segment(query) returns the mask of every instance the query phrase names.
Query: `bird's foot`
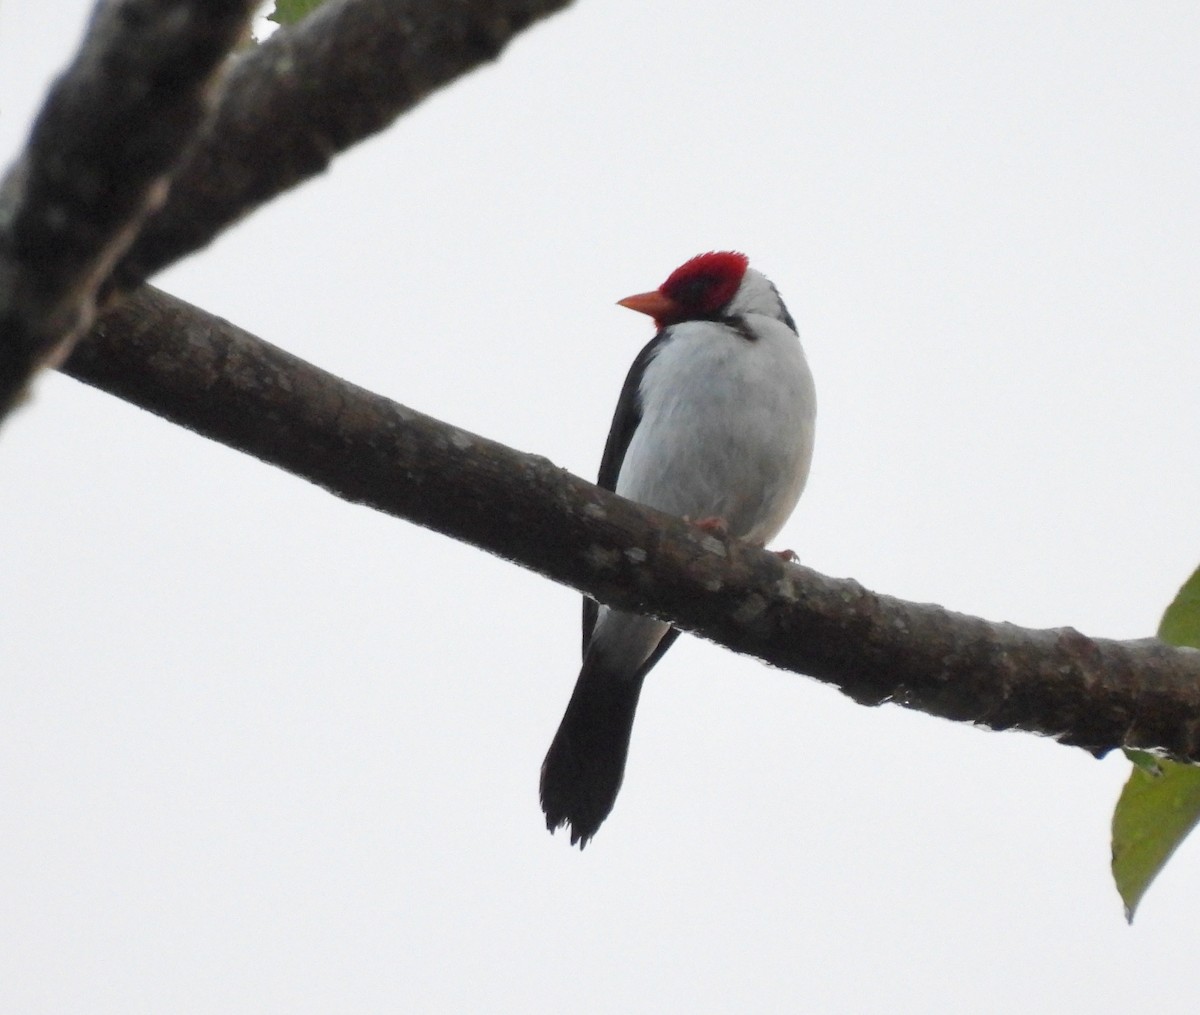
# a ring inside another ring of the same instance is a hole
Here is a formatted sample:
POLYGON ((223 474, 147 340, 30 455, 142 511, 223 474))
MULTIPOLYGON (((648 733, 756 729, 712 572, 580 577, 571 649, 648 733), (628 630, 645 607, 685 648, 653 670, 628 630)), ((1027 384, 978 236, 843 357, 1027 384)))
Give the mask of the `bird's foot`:
POLYGON ((794 550, 788 549, 769 551, 781 559, 784 563, 799 563, 800 559, 794 550))
POLYGON ((729 526, 727 521, 723 518, 719 516, 709 516, 692 521, 690 518, 686 519, 697 527, 708 533, 719 536, 728 536, 729 532, 729 526))

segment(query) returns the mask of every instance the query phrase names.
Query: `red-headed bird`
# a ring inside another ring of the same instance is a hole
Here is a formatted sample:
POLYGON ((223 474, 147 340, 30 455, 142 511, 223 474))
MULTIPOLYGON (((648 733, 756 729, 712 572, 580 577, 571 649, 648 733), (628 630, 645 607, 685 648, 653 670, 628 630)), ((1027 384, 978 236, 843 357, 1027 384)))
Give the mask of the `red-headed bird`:
MULTIPOLYGON (((809 471, 813 445, 816 403, 813 382, 793 321, 773 284, 737 252, 701 253, 681 266, 656 290, 619 300, 619 304, 653 317, 658 333, 635 359, 620 396, 600 466, 598 485, 622 496, 762 545, 778 533, 798 501, 809 471)), ((605 607, 585 598, 583 616, 583 663, 575 688, 541 769, 540 797, 549 830, 569 824, 572 844, 586 845, 612 809, 622 781, 636 708, 644 679, 680 633, 665 622, 605 607)))

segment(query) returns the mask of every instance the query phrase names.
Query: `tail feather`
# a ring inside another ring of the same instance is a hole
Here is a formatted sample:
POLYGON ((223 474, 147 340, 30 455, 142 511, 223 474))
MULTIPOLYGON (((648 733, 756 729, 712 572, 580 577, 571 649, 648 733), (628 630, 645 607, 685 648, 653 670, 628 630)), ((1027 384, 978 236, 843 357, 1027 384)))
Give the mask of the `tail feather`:
POLYGON ((571 843, 584 847, 613 808, 623 777, 634 719, 646 668, 634 676, 612 672, 593 652, 588 654, 560 725, 541 768, 540 799, 550 831, 569 824, 571 843))

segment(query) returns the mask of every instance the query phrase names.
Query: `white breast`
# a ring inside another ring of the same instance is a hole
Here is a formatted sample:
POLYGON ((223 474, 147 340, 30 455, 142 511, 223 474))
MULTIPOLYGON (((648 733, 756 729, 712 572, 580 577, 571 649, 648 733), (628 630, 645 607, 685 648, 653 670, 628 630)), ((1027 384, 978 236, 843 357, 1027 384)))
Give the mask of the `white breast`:
POLYGON ((750 313, 744 319, 757 337, 752 341, 730 326, 713 322, 688 322, 677 325, 647 367, 641 383, 642 418, 628 448, 616 484, 617 493, 661 510, 695 519, 723 517, 734 536, 764 543, 776 535, 794 508, 807 478, 812 453, 815 417, 815 394, 812 378, 796 335, 780 321, 750 313))

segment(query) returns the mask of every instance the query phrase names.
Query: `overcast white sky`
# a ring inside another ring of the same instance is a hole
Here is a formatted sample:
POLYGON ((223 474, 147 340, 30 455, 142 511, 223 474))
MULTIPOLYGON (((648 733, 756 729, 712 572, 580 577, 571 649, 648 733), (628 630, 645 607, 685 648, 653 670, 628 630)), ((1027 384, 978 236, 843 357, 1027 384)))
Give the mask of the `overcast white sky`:
MULTIPOLYGON (((1127 928, 1109 874, 1109 818, 1128 766, 1024 735, 988 733, 891 708, 862 709, 823 686, 691 640, 680 641, 648 682, 618 808, 583 855, 542 828, 536 773, 578 670, 576 595, 446 539, 371 513, 59 376, 0 435, 0 649, 0 1010, 53 1012, 478 1011, 1194 1012, 1200 844, 1186 844, 1127 928)), ((780 541, 821 571, 990 618, 1126 638, 1146 635, 1200 557, 1198 418, 1200 12, 1193 3, 810 3, 583 0, 302 189, 280 200, 157 282, 326 368, 422 410, 593 476, 621 381, 649 326, 613 301, 656 285, 686 256, 736 246, 777 283, 799 323, 819 391, 817 454, 808 491, 780 541)), ((74 47, 89 5, 72 0, 0 5, 0 153, 16 153, 48 80, 74 47)))

